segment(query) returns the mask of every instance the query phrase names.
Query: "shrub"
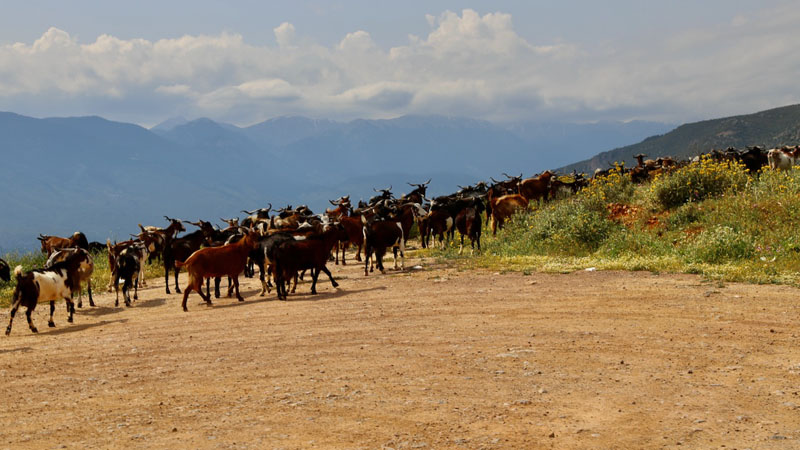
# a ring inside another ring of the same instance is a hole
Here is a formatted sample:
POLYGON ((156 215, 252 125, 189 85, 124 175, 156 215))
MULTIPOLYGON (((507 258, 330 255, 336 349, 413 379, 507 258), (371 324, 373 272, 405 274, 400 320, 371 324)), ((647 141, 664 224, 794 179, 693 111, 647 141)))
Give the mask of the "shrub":
POLYGON ((574 199, 573 200, 556 202, 548 205, 535 212, 525 212, 515 215, 510 223, 499 233, 497 239, 489 243, 487 249, 503 256, 526 255, 537 253, 575 254, 590 253, 594 251, 616 230, 621 229, 619 225, 608 219, 605 211, 598 211, 588 206, 586 202, 574 199))
POLYGON ((600 211, 605 211, 607 203, 628 203, 634 195, 635 190, 635 186, 632 182, 629 174, 623 174, 620 166, 616 165, 614 170, 605 176, 593 178, 588 186, 580 192, 579 196, 586 204, 590 208, 600 211))
POLYGON ((689 262, 715 264, 740 260, 752 259, 755 254, 754 240, 751 235, 739 232, 729 226, 719 225, 711 229, 705 230, 697 235, 694 240, 683 248, 684 258, 689 262))
POLYGON ((651 184, 650 190, 657 205, 664 209, 669 209, 677 207, 689 202, 695 202, 729 193, 734 193, 743 189, 747 184, 749 178, 745 168, 742 164, 731 162, 716 162, 707 158, 702 158, 699 162, 693 163, 671 172, 657 175, 651 184))

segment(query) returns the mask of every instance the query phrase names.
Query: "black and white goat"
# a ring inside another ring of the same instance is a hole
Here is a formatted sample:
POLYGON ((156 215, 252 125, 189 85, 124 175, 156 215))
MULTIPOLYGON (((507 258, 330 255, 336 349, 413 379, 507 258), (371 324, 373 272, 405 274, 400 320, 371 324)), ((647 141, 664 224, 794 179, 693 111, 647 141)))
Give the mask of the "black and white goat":
POLYGON ((55 263, 65 261, 69 259, 75 259, 79 264, 78 274, 79 278, 77 286, 79 297, 77 304, 78 308, 82 308, 82 295, 81 284, 85 281, 87 284, 87 288, 90 306, 96 306, 93 301, 91 281, 91 277, 94 269, 93 259, 87 250, 80 248, 65 248, 56 251, 50 256, 44 266, 46 268, 52 267, 55 263))
POLYGON ((131 305, 129 290, 133 285, 134 291, 134 300, 138 300, 138 293, 139 277, 141 272, 142 264, 146 259, 143 259, 143 244, 137 243, 124 249, 115 260, 114 283, 116 295, 115 307, 119 306, 119 280, 123 279, 123 285, 122 289, 124 301, 126 306, 130 307, 131 305))
POLYGON ((80 278, 78 274, 80 262, 75 258, 56 263, 48 269, 40 269, 24 272, 22 266, 17 266, 14 270, 14 274, 17 284, 12 299, 9 323, 5 335, 10 335, 15 314, 20 306, 26 306, 26 315, 29 326, 33 333, 39 333, 31 318, 31 314, 36 307, 38 303, 50 302, 50 317, 48 323, 48 327, 55 327, 53 316, 55 309, 55 301, 62 299, 66 300, 68 313, 68 322, 72 323, 75 307, 71 297, 72 292, 80 287, 80 278))

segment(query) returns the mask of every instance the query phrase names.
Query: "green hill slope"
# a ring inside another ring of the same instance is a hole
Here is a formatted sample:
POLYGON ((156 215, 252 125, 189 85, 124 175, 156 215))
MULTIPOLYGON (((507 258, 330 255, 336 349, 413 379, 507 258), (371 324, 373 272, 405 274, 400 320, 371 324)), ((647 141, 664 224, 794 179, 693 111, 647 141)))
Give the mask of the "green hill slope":
POLYGON ((568 172, 574 170, 591 172, 598 168, 607 168, 616 161, 625 161, 629 166, 635 162, 633 155, 643 153, 653 158, 660 156, 671 156, 677 158, 690 158, 714 148, 743 147, 753 145, 769 148, 785 144, 794 144, 800 142, 800 105, 791 105, 751 114, 703 121, 683 125, 668 133, 648 138, 640 143, 600 153, 592 158, 563 167, 559 171, 568 172))

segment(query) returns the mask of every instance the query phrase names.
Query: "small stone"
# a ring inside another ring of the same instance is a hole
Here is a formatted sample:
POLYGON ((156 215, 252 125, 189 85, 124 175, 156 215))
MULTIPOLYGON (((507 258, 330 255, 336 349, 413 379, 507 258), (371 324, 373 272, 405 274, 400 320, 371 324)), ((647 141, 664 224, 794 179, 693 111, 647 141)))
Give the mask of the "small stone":
POLYGON ((543 388, 541 388, 537 391, 541 394, 542 394, 549 392, 545 389, 543 388))
POLYGON ((178 431, 176 427, 172 429, 172 432, 177 432, 178 431))
POLYGON ((550 432, 552 433, 547 437, 551 438, 555 438, 555 434, 554 432, 550 432))

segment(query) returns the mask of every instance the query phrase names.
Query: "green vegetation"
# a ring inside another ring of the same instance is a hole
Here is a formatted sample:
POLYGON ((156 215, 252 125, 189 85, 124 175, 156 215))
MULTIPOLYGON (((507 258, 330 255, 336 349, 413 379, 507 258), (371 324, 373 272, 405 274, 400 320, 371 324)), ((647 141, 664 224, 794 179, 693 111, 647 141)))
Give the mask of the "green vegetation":
MULTIPOLYGON (((3 256, 10 266, 11 274, 11 282, 0 281, 0 307, 4 308, 9 306, 12 298, 14 289, 16 284, 13 273, 14 269, 17 265, 21 265, 24 270, 29 270, 42 267, 47 259, 44 254, 38 252, 34 253, 10 253, 3 256)), ((108 258, 106 251, 93 253, 94 271, 92 277, 93 294, 104 293, 110 280, 111 274, 109 269, 108 258)), ((145 278, 149 279, 155 277, 163 276, 163 267, 157 261, 156 264, 146 264, 145 269, 145 278)), ((84 288, 84 305, 88 305, 88 299, 85 285, 84 288)))
POLYGON ((750 177, 740 165, 704 160, 656 177, 649 183, 637 186, 618 171, 595 181, 578 195, 519 213, 494 239, 487 227, 483 234, 483 253, 470 258, 468 250, 460 257, 456 243, 444 250, 431 250, 431 254, 474 266, 528 272, 532 270, 564 272, 594 267, 598 269, 696 273, 711 279, 765 283, 799 284, 796 275, 800 269, 800 231, 795 227, 800 221, 800 171, 780 172, 767 170, 757 176, 750 177))

